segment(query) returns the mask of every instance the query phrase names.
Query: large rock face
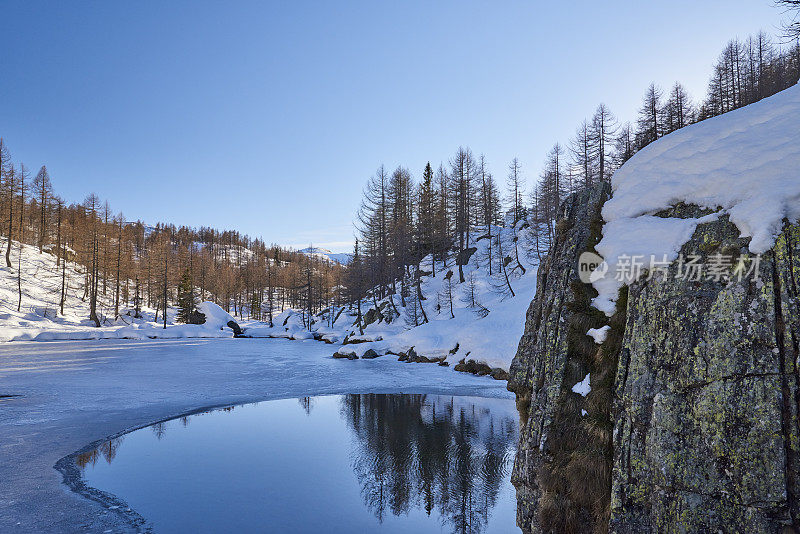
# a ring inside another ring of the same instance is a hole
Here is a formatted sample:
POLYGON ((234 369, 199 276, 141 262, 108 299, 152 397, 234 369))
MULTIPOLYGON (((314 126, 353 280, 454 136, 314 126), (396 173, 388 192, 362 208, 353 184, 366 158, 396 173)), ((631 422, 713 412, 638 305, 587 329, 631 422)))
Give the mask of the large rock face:
MULTIPOLYGON (((798 373, 797 366, 800 320, 797 297, 800 279, 800 226, 787 226, 772 251, 763 256, 754 273, 727 281, 689 281, 677 277, 678 263, 671 266, 667 277, 635 282, 629 290, 626 327, 617 370, 614 407, 614 460, 610 528, 621 532, 660 531, 706 531, 775 532, 785 525, 798 524, 798 499, 798 373)), ((738 256, 748 268, 757 266, 734 224, 725 219, 700 226, 681 252, 700 255, 706 263, 718 254, 738 256)), ((682 208, 669 215, 697 216, 698 209, 682 208)))
MULTIPOLYGON (((598 531, 631 532, 800 532, 800 447, 798 365, 800 334, 800 226, 786 224, 773 249, 761 257, 755 272, 728 280, 691 280, 678 276, 679 263, 671 264, 668 273, 642 278, 623 291, 608 339, 592 358, 585 330, 606 320, 583 308, 593 290, 575 280, 578 254, 594 246, 599 206, 607 194, 604 188, 569 199, 563 213, 569 221, 539 272, 540 287, 529 311, 525 331, 512 367, 509 388, 516 392, 524 421, 513 479, 518 490, 518 522, 524 532, 598 531), (593 391, 584 399, 571 389, 588 371, 593 391)), ((705 264, 719 253, 749 267, 756 264, 737 228, 724 217, 715 222, 700 225, 681 253, 700 256, 705 264)), ((661 215, 673 217, 697 217, 704 212, 693 206, 678 206, 661 215)))
MULTIPOLYGON (((571 196, 562 205, 554 244, 538 270, 536 295, 527 312, 525 329, 515 358, 510 368, 509 389, 516 393, 521 417, 520 438, 512 479, 518 494, 517 522, 525 532, 567 529, 567 525, 550 517, 566 507, 558 505, 568 499, 559 481, 555 482, 550 469, 560 463, 556 457, 571 453, 562 442, 566 432, 580 424, 580 408, 576 402, 580 396, 571 392, 571 387, 585 377, 588 365, 570 350, 571 330, 576 316, 574 286, 580 284, 576 268, 579 254, 591 247, 599 238, 600 210, 611 188, 601 187, 571 196), (543 527, 541 520, 542 507, 546 516, 543 527)), ((587 511, 572 506, 575 527, 588 521, 587 511)))

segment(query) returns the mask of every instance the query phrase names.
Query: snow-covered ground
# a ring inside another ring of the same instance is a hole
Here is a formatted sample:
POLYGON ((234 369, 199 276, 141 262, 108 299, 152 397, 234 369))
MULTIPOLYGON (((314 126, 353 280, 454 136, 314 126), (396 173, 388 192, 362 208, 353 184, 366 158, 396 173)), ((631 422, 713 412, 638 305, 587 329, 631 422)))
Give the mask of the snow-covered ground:
POLYGON ((311 395, 374 392, 409 392, 513 398, 503 382, 456 372, 434 365, 407 365, 390 358, 347 362, 331 358, 330 346, 318 342, 254 339, 202 339, 194 340, 113 340, 36 343, 22 342, 0 344, 0 395, 21 395, 0 400, 0 532, 117 532, 129 530, 113 511, 71 492, 62 482, 62 475, 52 467, 59 459, 108 436, 203 408, 257 401, 311 395))
MULTIPOLYGON (((22 245, 22 304, 18 312, 19 296, 17 274, 19 243, 12 242, 12 268, 6 268, 4 260, 0 269, 0 341, 47 341, 60 340, 186 338, 233 337, 233 331, 225 325, 233 318, 213 303, 201 303, 200 311, 206 313, 207 321, 205 325, 183 325, 174 323, 176 309, 168 309, 168 326, 165 330, 161 321, 155 322, 155 310, 145 306, 140 309, 141 318, 134 318, 135 311, 124 306, 117 321, 113 316, 113 297, 115 289, 111 283, 104 294, 99 296, 98 313, 102 326, 98 329, 89 318, 89 303, 84 293, 84 269, 73 262, 67 262, 66 274, 56 263, 56 257, 48 252, 40 252, 36 246, 22 245), (60 297, 63 273, 66 280, 66 296, 63 316, 60 312, 60 297)), ((5 251, 6 239, 0 239, 0 250, 5 251)))
POLYGON ((749 248, 752 253, 763 253, 771 248, 785 218, 795 221, 800 219, 800 85, 796 85, 769 98, 676 131, 645 147, 615 172, 612 178, 613 196, 602 209, 604 220, 603 237, 595 248, 605 259, 607 274, 593 283, 599 294, 593 304, 608 315, 612 315, 619 288, 635 279, 635 274, 626 270, 626 276, 617 277, 618 268, 625 258, 639 254, 648 264, 652 255, 658 261, 674 261, 684 243, 690 239, 697 225, 726 213, 740 231, 742 237, 751 237, 749 248), (717 211, 706 218, 690 219, 659 218, 651 215, 681 202, 705 207, 717 211))
MULTIPOLYGON (((529 228, 517 228, 521 268, 517 268, 513 244, 514 231, 503 229, 504 256, 515 259, 508 266, 509 278, 514 294, 498 290, 505 278, 498 273, 498 258, 494 258, 493 275, 489 275, 487 264, 488 239, 473 239, 472 245, 478 249, 464 268, 466 282, 458 284, 458 270, 452 256, 445 267, 437 262, 434 276, 421 276, 421 288, 426 300, 420 301, 430 322, 414 327, 408 318, 408 310, 397 295, 392 308, 387 298, 379 301, 380 316, 364 328, 363 334, 353 325, 356 315, 353 309, 330 308, 317 316, 311 329, 304 327, 301 312, 286 310, 275 317, 271 329, 266 323, 236 319, 248 336, 285 338, 298 340, 318 338, 335 345, 348 341, 347 345, 328 349, 333 352, 361 357, 370 349, 379 355, 405 353, 412 347, 417 354, 432 359, 443 359, 452 367, 462 360, 470 360, 507 371, 515 353, 524 328, 525 313, 535 293, 536 268, 524 254, 529 228), (445 272, 453 271, 451 291, 454 317, 451 318, 449 302, 445 298, 445 272), (475 299, 468 298, 471 284, 475 299)), ((17 289, 16 268, 0 268, 0 341, 29 341, 116 339, 170 339, 232 337, 234 332, 225 325, 234 318, 212 303, 201 303, 201 309, 209 318, 203 326, 174 324, 175 309, 169 309, 167 329, 154 320, 155 310, 144 307, 141 311, 142 318, 134 318, 133 310, 123 308, 119 319, 113 321, 113 286, 101 300, 99 310, 103 326, 97 329, 89 319, 89 304, 83 293, 84 276, 81 266, 67 263, 67 296, 64 316, 58 313, 62 273, 53 255, 25 244, 22 257, 22 309, 17 313, 17 289)), ((362 304, 363 315, 368 316, 373 305, 372 300, 365 300, 362 304)), ((433 271, 429 257, 422 264, 422 270, 433 271)), ((14 243, 12 258, 16 256, 18 244, 14 243)))
MULTIPOLYGON (((524 255, 529 228, 519 226, 518 231, 520 262, 525 270, 515 269, 516 261, 513 245, 513 232, 509 229, 503 229, 505 255, 515 259, 508 266, 510 282, 515 296, 497 289, 504 284, 496 265, 490 277, 486 263, 488 239, 475 240, 470 244, 478 249, 464 267, 465 283, 458 283, 458 269, 451 257, 446 268, 437 263, 435 276, 421 276, 421 287, 425 300, 421 301, 429 322, 414 326, 409 317, 410 298, 406 299, 405 308, 398 294, 394 296, 394 307, 386 298, 377 302, 383 316, 391 316, 389 323, 384 319, 375 320, 363 328, 363 336, 354 324, 356 317, 353 310, 328 310, 317 316, 311 328, 304 327, 302 313, 289 309, 274 318, 273 327, 252 325, 245 328, 245 335, 256 337, 280 337, 294 339, 322 339, 337 345, 347 340, 347 344, 330 350, 361 359, 369 350, 378 355, 407 353, 412 347, 417 354, 430 359, 443 358, 451 367, 464 359, 507 371, 514 356, 524 329, 526 311, 535 294, 537 268, 524 255), (452 270, 453 318, 450 314, 449 301, 442 296, 446 293, 445 273, 452 270), (469 297, 471 283, 474 289, 475 303, 469 297), (399 317, 393 312, 396 307, 399 317)), ((366 318, 375 307, 371 299, 362 302, 362 312, 366 318)), ((429 257, 422 261, 422 271, 433 272, 429 257)))

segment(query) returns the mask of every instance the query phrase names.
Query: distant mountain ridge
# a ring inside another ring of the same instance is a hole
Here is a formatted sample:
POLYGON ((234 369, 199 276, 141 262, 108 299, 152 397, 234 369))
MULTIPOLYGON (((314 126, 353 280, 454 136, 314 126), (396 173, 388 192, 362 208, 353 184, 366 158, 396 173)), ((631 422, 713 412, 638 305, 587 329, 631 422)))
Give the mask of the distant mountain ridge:
POLYGON ((352 256, 348 253, 334 253, 327 249, 319 247, 308 247, 298 251, 301 253, 308 255, 312 255, 320 257, 324 257, 331 261, 344 265, 347 265, 350 261, 352 256))

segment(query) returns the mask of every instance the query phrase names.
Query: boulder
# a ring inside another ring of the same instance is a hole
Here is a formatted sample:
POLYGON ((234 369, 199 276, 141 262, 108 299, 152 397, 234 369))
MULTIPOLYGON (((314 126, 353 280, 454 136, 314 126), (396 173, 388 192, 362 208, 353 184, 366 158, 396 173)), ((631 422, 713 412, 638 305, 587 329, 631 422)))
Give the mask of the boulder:
MULTIPOLYGON (((609 192, 606 185, 569 197, 562 205, 554 244, 539 268, 537 293, 527 313, 524 333, 509 373, 509 389, 516 393, 522 424, 512 480, 517 490, 517 521, 523 532, 595 531, 632 532, 796 532, 800 515, 800 398, 798 360, 800 356, 800 225, 786 223, 774 247, 758 260, 748 252, 748 242, 726 216, 699 226, 680 252, 685 256, 698 255, 703 263, 721 253, 757 266, 755 277, 691 280, 677 275, 678 263, 671 264, 666 275, 644 276, 620 292, 615 315, 609 318, 589 306, 595 290, 578 279, 576 265, 581 252, 593 250, 603 228, 599 211, 609 192), (598 346, 586 331, 609 325, 606 340, 598 346), (589 393, 574 392, 576 383, 589 381, 589 393)), ((699 207, 679 205, 656 215, 674 217, 697 217, 707 212, 699 207)))
POLYGON ((242 330, 236 321, 232 320, 231 320, 226 323, 226 327, 227 326, 233 330, 234 336, 235 337, 243 337, 244 335, 242 330))
MULTIPOLYGON (((797 299, 800 283, 800 225, 786 226, 773 249, 761 257, 757 276, 725 281, 679 279, 674 263, 666 277, 636 282, 629 289, 625 328, 615 380, 613 470, 611 500, 611 530, 777 532, 798 524, 800 517, 800 444, 798 440, 798 341, 800 337, 800 316, 797 299)), ((700 256, 703 264, 716 254, 733 254, 750 266, 754 260, 736 226, 725 215, 717 221, 699 226, 681 253, 700 256)), ((669 216, 694 217, 704 213, 700 208, 681 206, 668 212, 669 216)))
POLYGON ((363 359, 372 359, 376 358, 381 355, 379 354, 375 351, 376 350, 371 349, 367 349, 361 357, 363 359))
POLYGON ((456 265, 464 266, 468 264, 469 260, 473 254, 477 251, 477 247, 469 247, 465 249, 460 251, 459 252, 456 257, 456 265))

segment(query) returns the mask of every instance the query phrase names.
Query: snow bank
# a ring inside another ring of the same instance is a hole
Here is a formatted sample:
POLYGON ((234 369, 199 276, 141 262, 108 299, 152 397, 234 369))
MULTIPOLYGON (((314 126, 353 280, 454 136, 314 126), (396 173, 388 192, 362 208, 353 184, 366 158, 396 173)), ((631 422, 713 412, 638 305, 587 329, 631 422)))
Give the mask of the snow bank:
POLYGON ((771 248, 785 218, 793 221, 800 219, 800 86, 796 85, 764 100, 676 131, 645 147, 615 172, 612 178, 613 197, 603 207, 604 226, 602 239, 596 248, 605 258, 608 271, 605 277, 592 283, 599 293, 593 304, 608 315, 612 315, 618 291, 626 281, 614 280, 621 255, 641 254, 649 261, 651 254, 660 259, 665 253, 670 261, 675 259, 681 246, 689 240, 697 225, 708 221, 704 219, 681 220, 648 216, 681 202, 726 212, 744 237, 751 237, 749 248, 752 253, 763 253, 771 248))
POLYGON ((205 315, 205 323, 199 326, 210 328, 220 329, 227 326, 228 322, 236 320, 232 316, 218 305, 210 301, 202 301, 197 307, 198 311, 205 315))

